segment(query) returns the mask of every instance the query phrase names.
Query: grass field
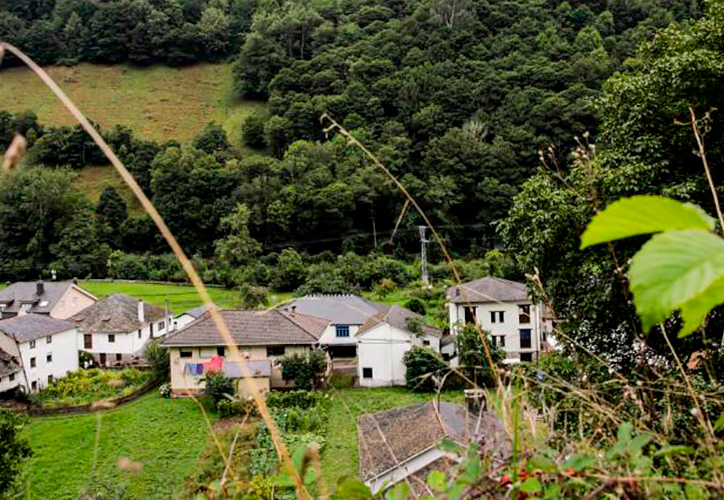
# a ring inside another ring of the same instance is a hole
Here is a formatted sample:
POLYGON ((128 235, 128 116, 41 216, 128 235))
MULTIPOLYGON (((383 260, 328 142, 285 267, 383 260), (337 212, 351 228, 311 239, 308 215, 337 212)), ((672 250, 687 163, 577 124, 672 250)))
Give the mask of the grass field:
MULTIPOLYGON (((265 110, 265 103, 236 100, 231 94, 231 64, 200 64, 179 68, 157 66, 142 68, 81 64, 73 67, 47 67, 50 74, 88 117, 105 128, 118 124, 129 126, 142 138, 163 141, 171 139, 187 142, 211 120, 223 124, 233 144, 240 145, 240 128, 243 118, 255 110, 265 110)), ((41 123, 49 125, 67 125, 75 123, 72 117, 31 72, 23 68, 0 69, 0 109, 15 111, 31 110, 37 113, 41 123)))
POLYGON ((170 499, 181 486, 207 443, 209 433, 200 409, 192 400, 162 400, 155 392, 132 403, 113 411, 98 414, 53 418, 34 419, 26 430, 34 454, 27 466, 26 499, 76 499, 83 489, 91 485, 120 485, 139 499, 170 499), (118 470, 118 459, 122 457, 144 464, 142 472, 136 473, 118 470))
MULTIPOLYGON (((148 302, 162 306, 166 305, 177 314, 202 304, 201 299, 192 286, 182 285, 122 282, 112 281, 83 281, 79 284, 85 289, 100 298, 113 293, 125 293, 148 302)), ((209 288, 209 292, 216 305, 222 308, 230 308, 237 307, 241 299, 238 291, 219 288, 209 288)), ((270 304, 275 305, 290 298, 290 294, 270 294, 270 304)))

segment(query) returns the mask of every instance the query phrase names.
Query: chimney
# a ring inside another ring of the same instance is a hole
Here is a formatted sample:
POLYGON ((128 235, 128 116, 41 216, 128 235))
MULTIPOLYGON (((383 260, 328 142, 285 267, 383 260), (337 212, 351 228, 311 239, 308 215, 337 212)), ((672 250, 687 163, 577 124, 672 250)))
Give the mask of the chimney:
POLYGON ((294 312, 295 314, 297 307, 296 305, 292 305, 291 309, 293 314, 294 312))
POLYGON ((36 285, 36 292, 38 296, 39 296, 43 295, 45 290, 44 288, 44 284, 42 280, 39 280, 36 285))
POLYGON ((138 303, 138 319, 141 324, 145 323, 144 305, 143 301, 139 300, 138 303))
POLYGON ((72 280, 72 281, 74 285, 78 285, 78 280, 75 276, 72 280))

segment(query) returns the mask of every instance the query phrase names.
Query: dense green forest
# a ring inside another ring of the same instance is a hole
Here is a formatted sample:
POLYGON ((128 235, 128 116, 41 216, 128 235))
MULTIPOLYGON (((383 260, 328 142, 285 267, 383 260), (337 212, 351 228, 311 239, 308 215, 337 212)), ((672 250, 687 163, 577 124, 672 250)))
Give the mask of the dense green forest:
MULTIPOLYGON (((325 137, 320 117, 325 110, 359 137, 409 188, 453 251, 462 256, 482 256, 502 243, 498 230, 522 184, 537 172, 539 149, 552 151, 557 168, 568 170, 575 136, 587 133, 597 139, 599 120, 612 112, 600 107, 603 82, 617 71, 632 74, 642 70, 637 48, 658 29, 700 17, 704 8, 696 3, 616 0, 573 3, 488 1, 398 0, 287 2, 242 0, 117 0, 101 3, 85 0, 5 1, 0 1, 0 37, 20 46, 43 63, 93 62, 174 63, 231 57, 235 60, 234 87, 240 96, 268 99, 270 114, 251 116, 243 125, 243 140, 256 154, 234 150, 221 127, 211 124, 190 144, 144 142, 122 127, 102 131, 162 213, 188 253, 201 265, 218 269, 207 276, 217 282, 273 284, 267 267, 277 266, 283 250, 305 260, 303 265, 334 261, 334 254, 385 254, 408 259, 418 251, 417 214, 407 210, 392 244, 387 243, 405 201, 401 194, 365 156, 339 136, 325 137)), ((53 267, 64 276, 174 277, 176 271, 148 217, 129 216, 122 198, 110 188, 93 207, 72 184, 73 170, 105 161, 79 127, 45 127, 30 113, 0 113, 0 147, 17 131, 27 136, 30 147, 24 163, 33 167, 4 178, 0 204, 0 273, 7 278, 35 277, 53 267)), ((347 279, 326 280, 327 290, 350 287, 347 279)), ((608 92, 614 94, 621 80, 613 79, 608 92)), ((432 260, 440 255, 433 245, 432 260)))

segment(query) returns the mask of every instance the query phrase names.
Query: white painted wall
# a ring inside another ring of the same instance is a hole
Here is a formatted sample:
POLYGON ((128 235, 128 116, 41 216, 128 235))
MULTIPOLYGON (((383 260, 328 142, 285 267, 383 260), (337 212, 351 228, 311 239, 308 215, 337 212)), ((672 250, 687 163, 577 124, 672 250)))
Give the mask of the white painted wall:
POLYGON ((356 335, 361 325, 348 325, 350 334, 349 337, 336 337, 336 324, 330 324, 322 335, 319 340, 320 345, 358 345, 358 340, 356 335))
POLYGON ((173 322, 175 329, 178 330, 193 322, 196 318, 188 314, 184 313, 175 318, 173 322))
MULTIPOLYGON (((542 351, 541 336, 543 326, 540 314, 541 306, 525 301, 519 302, 491 303, 473 303, 470 307, 474 307, 476 319, 481 328, 495 338, 502 336, 506 339, 503 348, 506 353, 506 359, 518 359, 521 352, 532 353, 535 361, 535 353, 542 351), (520 329, 531 329, 531 348, 520 348, 520 329), (519 323, 520 305, 530 305, 530 323, 519 323), (500 312, 504 312, 504 322, 500 322, 499 314, 496 314, 496 322, 492 323, 491 312, 500 312)), ((468 305, 449 303, 448 306, 451 332, 457 332, 458 327, 465 323, 465 307, 468 305)))
POLYGON ((0 392, 4 392, 12 389, 19 386, 23 376, 22 372, 18 372, 11 375, 7 375, 0 377, 0 392))
MULTIPOLYGON (((19 348, 23 366, 27 380, 27 389, 32 390, 33 382, 37 382, 37 390, 48 386, 48 376, 52 375, 55 380, 59 379, 79 369, 78 359, 77 334, 76 328, 51 335, 48 343, 48 337, 42 337, 35 340, 35 346, 31 348, 31 342, 24 342, 19 344, 19 348), (35 368, 31 367, 31 358, 35 358, 35 368), (50 353, 53 359, 49 362, 47 357, 50 353)), ((21 384, 26 385, 25 377, 21 376, 21 384)))
POLYGON ((133 355, 141 352, 149 339, 163 336, 173 330, 173 316, 170 315, 163 320, 160 320, 153 323, 153 338, 151 335, 151 326, 147 323, 140 331, 140 335, 138 330, 126 333, 114 333, 114 342, 109 342, 109 334, 103 333, 78 332, 78 345, 81 350, 95 354, 99 354, 104 353, 112 356, 107 360, 114 363, 115 359, 111 359, 113 354, 133 355), (84 336, 89 333, 93 336, 92 348, 89 349, 85 348, 84 336), (160 328, 160 322, 164 322, 164 327, 160 328))
POLYGON ((360 385, 366 387, 376 387, 398 385, 405 385, 406 370, 403 360, 404 354, 414 345, 423 345, 426 340, 432 349, 439 352, 439 337, 428 335, 421 337, 393 327, 386 323, 381 323, 372 329, 365 332, 358 337, 358 377, 360 385), (372 368, 372 378, 364 378, 364 368, 372 368))

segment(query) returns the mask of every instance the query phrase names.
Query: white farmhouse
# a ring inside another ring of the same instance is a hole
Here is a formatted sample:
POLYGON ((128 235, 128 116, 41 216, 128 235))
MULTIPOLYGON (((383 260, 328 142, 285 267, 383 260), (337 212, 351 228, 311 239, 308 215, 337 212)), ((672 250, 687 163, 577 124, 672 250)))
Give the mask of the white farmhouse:
POLYGON ((148 341, 165 335, 173 329, 173 313, 155 305, 143 302, 124 294, 110 294, 91 307, 73 316, 78 330, 80 349, 93 355, 97 362, 103 366, 138 362, 148 341))
POLYGON ((506 354, 505 362, 512 363, 537 360, 539 354, 549 349, 548 336, 542 316, 543 309, 542 304, 533 303, 528 294, 525 284, 495 277, 485 277, 474 281, 450 288, 447 293, 450 327, 451 332, 455 334, 462 325, 476 322, 484 331, 488 332, 493 343, 501 348, 506 354))
POLYGON ((332 358, 355 358, 357 354, 358 339, 356 335, 362 325, 374 315, 386 309, 385 305, 373 302, 354 295, 342 294, 338 295, 310 295, 304 296, 287 305, 282 306, 281 309, 287 312, 296 312, 328 320, 330 324, 319 340, 320 347, 326 350, 332 358))
POLYGON ((406 368, 403 362, 404 355, 413 345, 427 346, 439 353, 440 347, 441 331, 426 325, 422 316, 402 307, 395 305, 379 312, 366 321, 360 328, 356 335, 358 342, 358 377, 360 386, 371 387, 405 385, 406 368))
POLYGON ((174 329, 179 330, 183 328, 203 315, 208 309, 206 305, 202 305, 186 311, 183 313, 178 315, 174 320, 174 329))
POLYGON ((58 319, 66 319, 93 305, 98 300, 94 296, 77 285, 76 281, 50 282, 36 281, 38 282, 17 282, 9 285, 0 292, 0 320, 31 313, 47 315, 58 319))
POLYGON ((74 324, 70 321, 56 319, 46 315, 34 314, 26 314, 21 316, 0 321, 0 349, 19 360, 22 373, 15 372, 14 381, 19 379, 19 385, 34 392, 48 385, 54 380, 64 377, 69 373, 77 370, 79 366, 78 359, 77 332, 74 324))

